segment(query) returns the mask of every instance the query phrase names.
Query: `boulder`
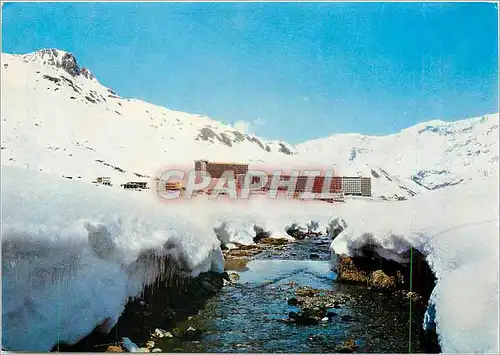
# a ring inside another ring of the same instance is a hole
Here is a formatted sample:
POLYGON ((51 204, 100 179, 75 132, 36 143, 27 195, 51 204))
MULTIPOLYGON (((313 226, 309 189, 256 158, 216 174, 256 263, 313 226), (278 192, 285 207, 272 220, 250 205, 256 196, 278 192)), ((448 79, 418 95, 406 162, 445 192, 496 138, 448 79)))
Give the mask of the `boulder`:
POLYGON ((187 329, 183 331, 182 336, 182 340, 193 341, 199 340, 200 339, 202 334, 201 330, 193 328, 194 327, 188 327, 187 329))
POLYGON ((296 324, 301 325, 315 325, 319 323, 319 318, 313 316, 307 313, 299 313, 295 312, 291 311, 293 312, 289 312, 289 319, 294 321, 296 324))
POLYGON ((369 274, 365 271, 357 268, 352 258, 348 257, 341 257, 339 263, 337 267, 337 279, 339 282, 360 284, 368 284, 369 280, 369 274))
POLYGON ((247 265, 246 267, 247 262, 248 261, 242 258, 232 258, 230 259, 226 259, 224 263, 224 268, 227 272, 229 270, 240 271, 244 271, 248 270, 247 265))
POLYGON ((115 345, 111 345, 109 346, 108 346, 105 352, 109 353, 110 352, 118 353, 122 353, 126 351, 120 346, 115 345))
POLYGON ((381 270, 377 270, 372 272, 370 277, 369 284, 372 289, 377 291, 386 292, 390 292, 396 290, 397 285, 396 282, 396 277, 387 275, 381 270))

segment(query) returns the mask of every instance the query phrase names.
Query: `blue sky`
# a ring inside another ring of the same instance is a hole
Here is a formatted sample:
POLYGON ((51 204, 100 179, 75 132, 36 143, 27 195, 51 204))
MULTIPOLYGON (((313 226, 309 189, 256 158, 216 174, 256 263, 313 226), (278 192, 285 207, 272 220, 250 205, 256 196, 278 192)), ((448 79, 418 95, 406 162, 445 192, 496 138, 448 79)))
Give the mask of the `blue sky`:
POLYGON ((293 143, 337 133, 391 134, 418 122, 434 119, 454 120, 498 111, 497 90, 498 63, 497 6, 491 3, 90 3, 19 3, 3 5, 2 52, 24 53, 43 48, 58 48, 74 53, 80 64, 90 68, 101 83, 112 88, 122 96, 138 98, 173 109, 209 116, 223 122, 237 125, 266 138, 286 140, 293 143))

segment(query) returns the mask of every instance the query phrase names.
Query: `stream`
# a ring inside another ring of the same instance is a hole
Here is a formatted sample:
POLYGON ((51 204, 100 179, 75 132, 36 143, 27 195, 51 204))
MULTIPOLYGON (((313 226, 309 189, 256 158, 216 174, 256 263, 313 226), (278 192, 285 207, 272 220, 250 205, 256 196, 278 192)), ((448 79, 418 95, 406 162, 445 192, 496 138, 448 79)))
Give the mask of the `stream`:
POLYGON ((177 324, 178 329, 194 328, 201 331, 199 336, 190 340, 181 340, 177 338, 160 338, 155 345, 166 352, 306 352, 310 353, 331 352, 357 352, 398 353, 421 352, 418 332, 421 327, 420 320, 410 318, 410 303, 393 295, 373 292, 360 285, 347 285, 336 282, 336 274, 330 270, 329 240, 323 237, 315 237, 286 245, 282 250, 267 250, 248 263, 246 271, 234 273, 233 277, 234 282, 226 284, 218 294, 209 299, 204 308, 195 315, 177 324), (326 292, 331 291, 347 299, 345 303, 329 308, 329 317, 313 325, 300 325, 289 321, 289 312, 301 312, 296 303, 287 301, 295 296, 295 292, 302 287, 308 287, 326 292))

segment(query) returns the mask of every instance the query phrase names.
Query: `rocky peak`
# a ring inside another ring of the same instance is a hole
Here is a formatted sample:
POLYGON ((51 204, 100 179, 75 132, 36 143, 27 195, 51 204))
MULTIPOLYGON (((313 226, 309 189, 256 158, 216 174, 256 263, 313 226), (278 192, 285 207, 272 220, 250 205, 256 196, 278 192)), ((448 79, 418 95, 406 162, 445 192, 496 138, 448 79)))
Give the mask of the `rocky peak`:
POLYGON ((76 57, 71 53, 60 50, 51 48, 52 49, 43 49, 23 56, 25 60, 32 61, 37 61, 46 64, 55 66, 64 70, 73 76, 78 76, 81 74, 86 78, 91 80, 94 78, 90 71, 86 68, 82 67, 81 69, 79 66, 76 57))
POLYGON ((84 67, 82 67, 80 71, 80 74, 84 76, 86 78, 91 80, 95 78, 94 77, 90 71, 90 70, 84 67))

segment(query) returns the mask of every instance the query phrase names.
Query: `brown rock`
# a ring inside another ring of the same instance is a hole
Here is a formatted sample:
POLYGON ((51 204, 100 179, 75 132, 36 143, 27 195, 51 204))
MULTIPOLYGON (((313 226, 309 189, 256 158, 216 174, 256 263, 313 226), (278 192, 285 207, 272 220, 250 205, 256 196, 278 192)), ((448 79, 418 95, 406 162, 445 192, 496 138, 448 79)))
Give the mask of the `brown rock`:
POLYGON ((369 277, 366 271, 361 270, 356 267, 352 258, 348 257, 341 257, 338 267, 337 272, 337 280, 341 282, 350 283, 357 283, 368 284, 369 281, 369 277))
POLYGON ((249 257, 254 255, 257 253, 253 250, 243 250, 235 249, 237 250, 232 250, 228 253, 226 255, 234 257, 249 257))
POLYGON ((370 279, 370 285, 372 289, 380 291, 394 291, 396 288, 396 277, 387 275, 381 270, 377 270, 373 272, 372 273, 370 279))
POLYGON ((247 260, 240 258, 233 258, 231 259, 226 259, 225 261, 224 268, 227 272, 229 270, 240 271, 246 271, 247 269, 247 260))
POLYGON ((111 345, 107 347, 106 352, 109 353, 113 352, 114 353, 120 353, 127 352, 119 346, 113 345, 111 345))
POLYGON ((284 245, 288 243, 289 242, 287 239, 281 238, 275 238, 267 237, 269 238, 264 238, 260 240, 261 245, 262 244, 278 246, 284 245))
POLYGON ((241 244, 237 244, 236 243, 237 247, 236 249, 232 249, 233 253, 235 251, 248 250, 252 250, 262 248, 259 245, 255 244, 245 245, 241 244))
POLYGON ((350 353, 354 352, 357 348, 357 346, 354 340, 353 339, 349 339, 342 344, 343 345, 338 346, 335 348, 335 352, 342 353, 350 353))

